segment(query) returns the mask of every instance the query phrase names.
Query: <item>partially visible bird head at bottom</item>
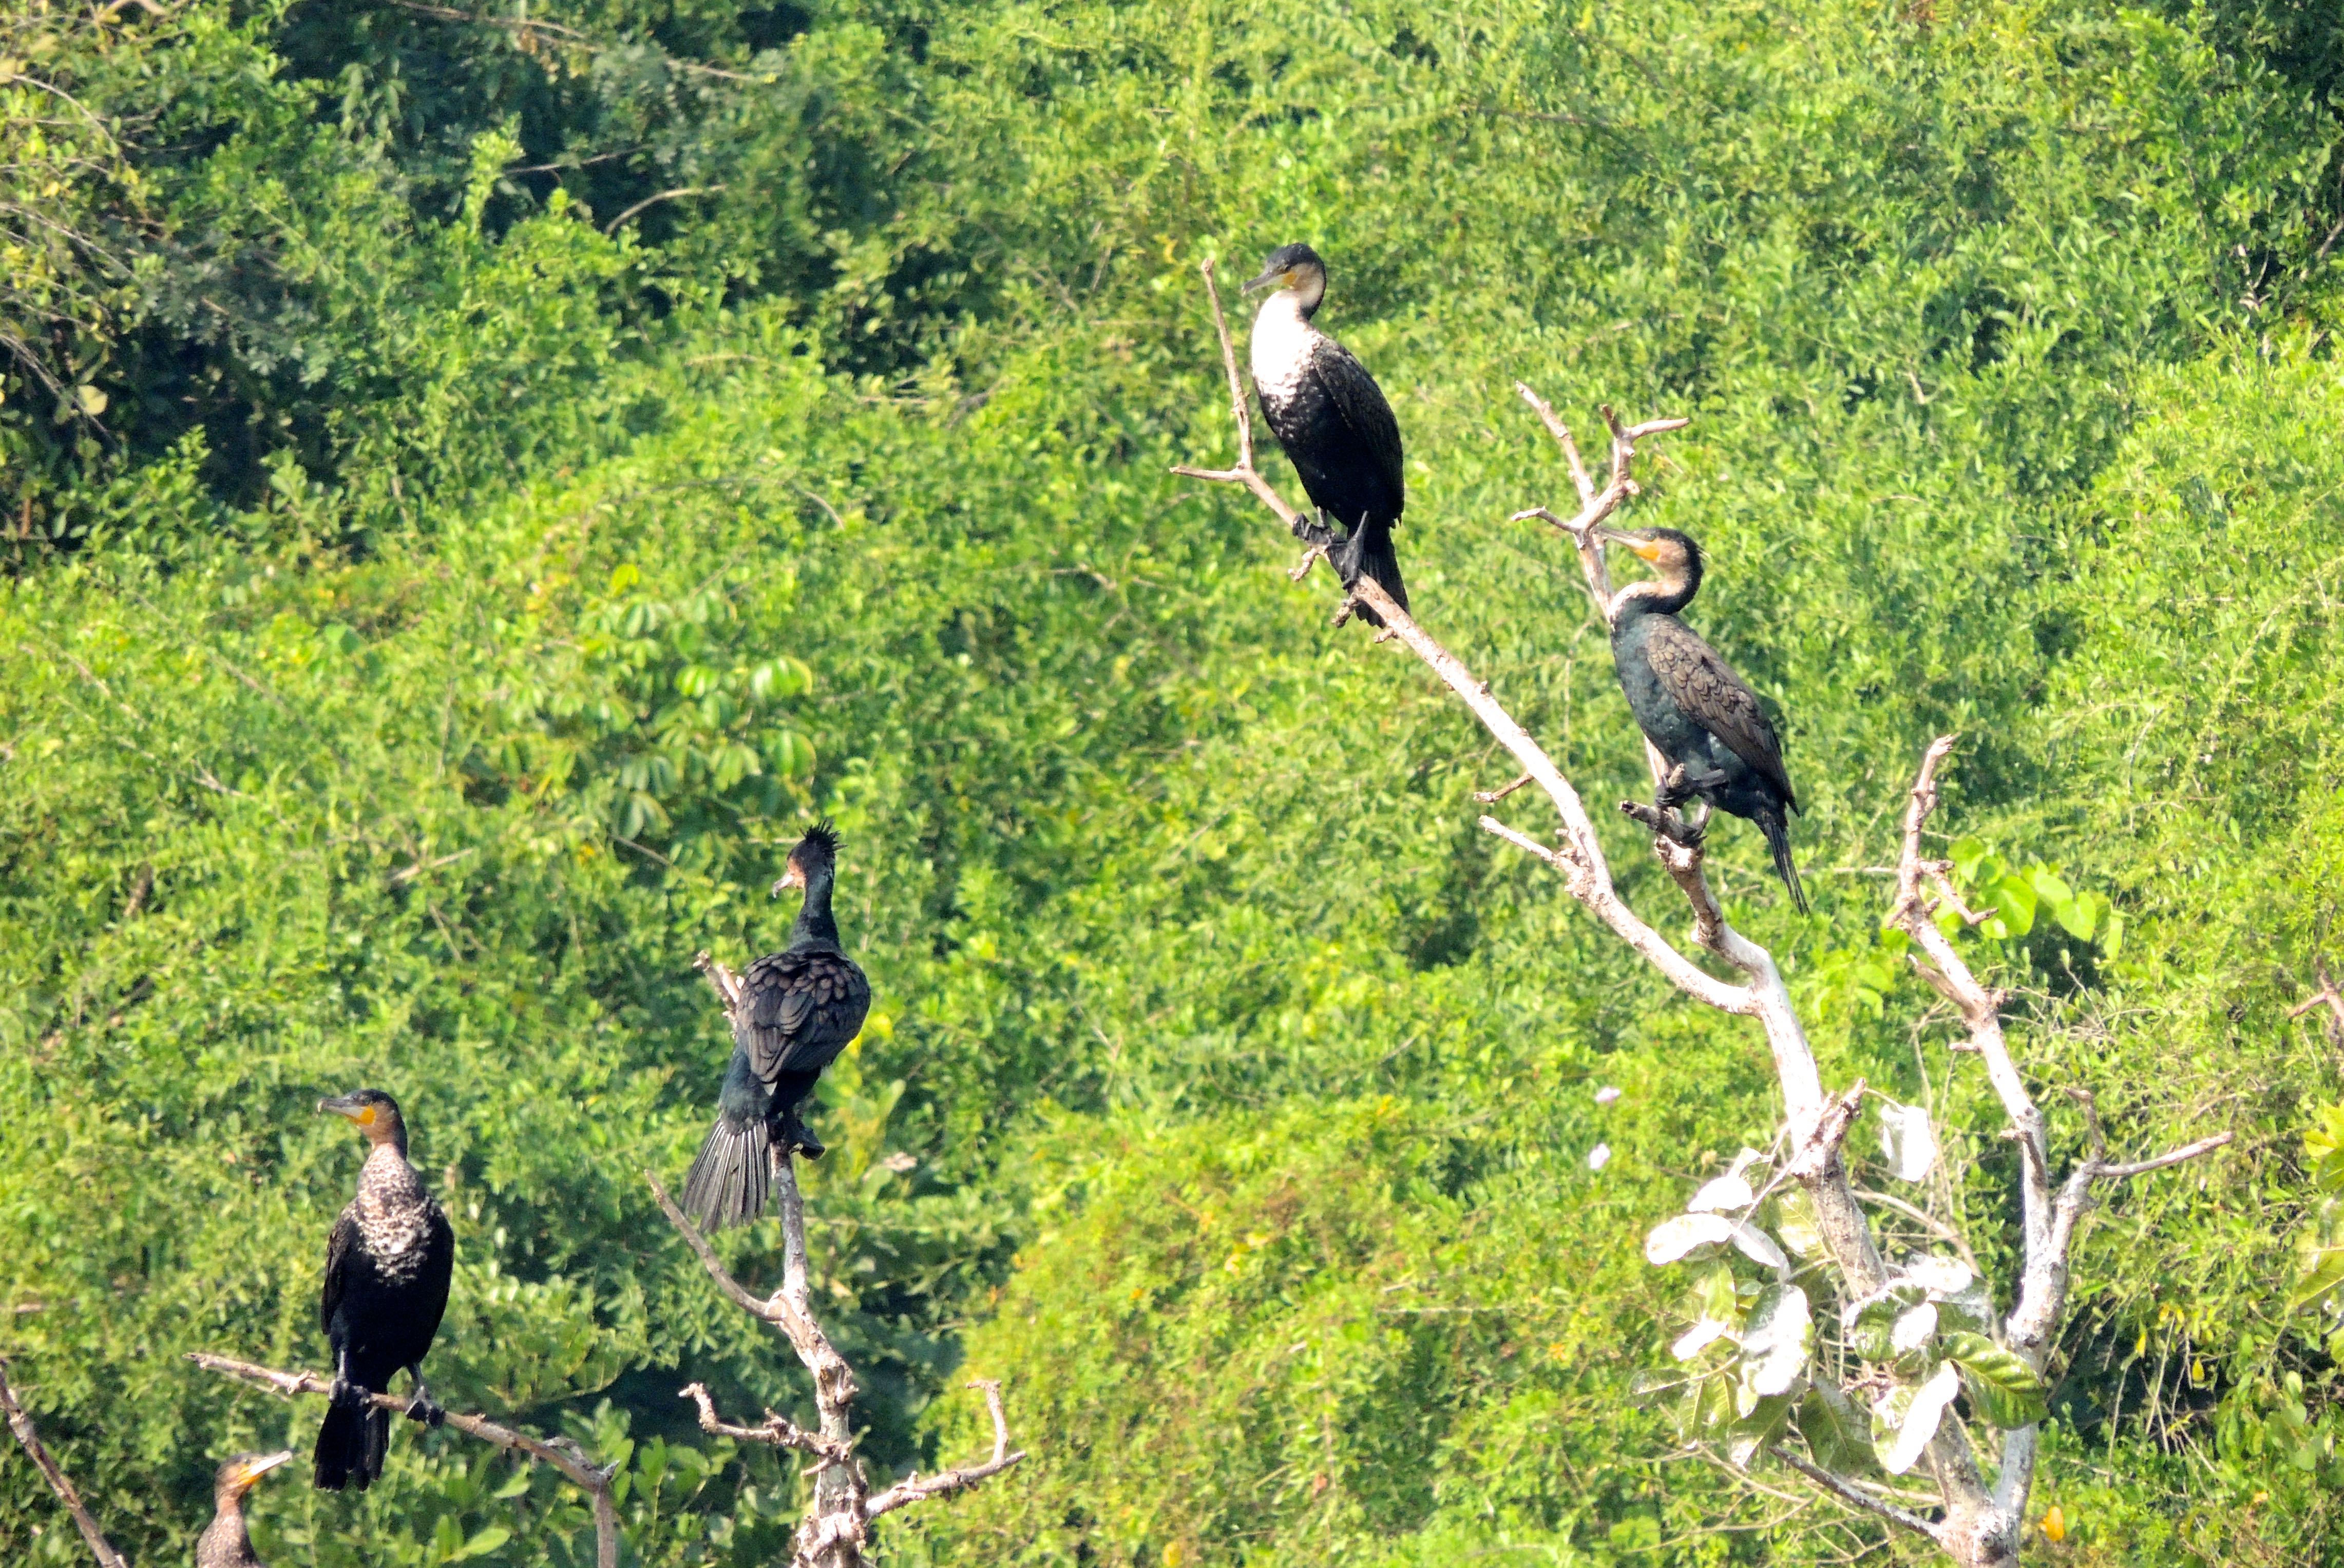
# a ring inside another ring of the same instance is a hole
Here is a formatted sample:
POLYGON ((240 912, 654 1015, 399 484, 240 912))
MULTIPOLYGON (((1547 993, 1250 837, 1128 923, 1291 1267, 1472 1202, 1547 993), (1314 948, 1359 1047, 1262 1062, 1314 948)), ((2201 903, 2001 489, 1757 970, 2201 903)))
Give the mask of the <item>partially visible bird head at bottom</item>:
POLYGON ((216 1505, 225 1505, 238 1502, 255 1487, 263 1476, 293 1458, 292 1451, 286 1450, 268 1454, 247 1454, 229 1459, 219 1467, 216 1475, 215 1494, 216 1505))
POLYGON ((1327 278, 1324 262, 1308 243, 1293 243, 1279 248, 1268 256, 1259 275, 1244 285, 1243 292, 1248 293, 1266 288, 1291 288, 1297 293, 1298 304, 1306 314, 1314 309, 1324 294, 1327 278))
POLYGON ((772 888, 772 895, 778 897, 785 889, 808 887, 812 882, 834 872, 836 855, 843 840, 832 823, 825 819, 809 825, 799 842, 791 850, 783 874, 772 888))
POLYGON ((317 1110, 339 1115, 358 1128, 372 1147, 393 1142, 403 1155, 408 1145, 399 1106, 391 1096, 377 1088, 361 1088, 343 1096, 319 1099, 317 1110))
POLYGON ((1675 529, 1660 528, 1631 531, 1601 531, 1598 536, 1606 542, 1619 545, 1652 566, 1658 583, 1664 592, 1697 587, 1704 566, 1701 547, 1692 537, 1675 529))

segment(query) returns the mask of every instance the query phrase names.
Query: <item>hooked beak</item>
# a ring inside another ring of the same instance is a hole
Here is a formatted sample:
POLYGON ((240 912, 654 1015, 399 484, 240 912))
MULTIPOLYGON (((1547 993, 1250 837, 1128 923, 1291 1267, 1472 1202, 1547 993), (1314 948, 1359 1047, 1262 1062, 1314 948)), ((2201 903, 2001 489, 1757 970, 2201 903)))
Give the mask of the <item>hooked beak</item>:
POLYGON ((320 1098, 316 1108, 318 1112, 337 1114, 350 1119, 355 1119, 359 1109, 355 1096, 320 1098))
POLYGON ((783 891, 793 888, 803 888, 805 885, 804 872, 794 863, 788 865, 781 878, 774 883, 771 890, 771 896, 779 897, 783 891))
POLYGON ((1607 530, 1598 531, 1598 538, 1607 543, 1617 544, 1648 562, 1656 560, 1661 551, 1657 542, 1640 540, 1629 535, 1607 530))
POLYGON ((243 1468, 244 1483, 248 1487, 258 1482, 263 1475, 293 1459, 293 1451, 288 1450, 258 1457, 248 1462, 243 1468))
POLYGON ((1264 272, 1242 286, 1241 294, 1248 294, 1263 288, 1284 285, 1291 281, 1291 269, 1271 269, 1264 272))

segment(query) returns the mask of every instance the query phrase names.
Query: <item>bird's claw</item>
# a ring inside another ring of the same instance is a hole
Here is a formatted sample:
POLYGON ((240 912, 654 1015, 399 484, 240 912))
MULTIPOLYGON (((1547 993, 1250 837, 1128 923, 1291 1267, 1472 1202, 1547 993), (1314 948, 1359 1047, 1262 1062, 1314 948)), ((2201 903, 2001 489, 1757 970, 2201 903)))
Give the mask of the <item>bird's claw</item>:
POLYGON ((447 1415, 444 1408, 426 1396, 419 1394, 410 1402, 404 1412, 408 1419, 435 1429, 442 1425, 447 1415))

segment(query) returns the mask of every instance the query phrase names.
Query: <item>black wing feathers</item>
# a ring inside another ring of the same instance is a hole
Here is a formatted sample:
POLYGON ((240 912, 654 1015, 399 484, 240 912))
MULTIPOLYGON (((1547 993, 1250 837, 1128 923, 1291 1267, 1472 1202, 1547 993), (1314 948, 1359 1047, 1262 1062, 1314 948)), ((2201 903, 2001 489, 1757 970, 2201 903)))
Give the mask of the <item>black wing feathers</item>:
MULTIPOLYGON (((1321 392, 1373 460, 1390 498, 1390 517, 1383 521, 1396 523, 1404 506, 1405 486, 1402 440, 1395 415, 1377 383, 1357 359, 1339 342, 1322 335, 1316 339, 1310 370, 1321 392)), ((1356 523, 1358 519, 1343 519, 1347 525, 1356 523)))
POLYGON ((770 1086, 783 1074, 813 1073, 826 1067, 860 1029, 870 1003, 869 985, 859 967, 840 953, 815 948, 771 954, 753 962, 743 976, 743 1001, 735 1020, 735 1043, 747 1053, 756 1075, 770 1086))
POLYGON ((328 1255, 323 1274, 319 1311, 320 1330, 330 1336, 333 1330, 332 1320, 342 1298, 348 1280, 351 1256, 358 1243, 358 1229, 353 1214, 347 1209, 338 1216, 330 1234, 328 1255))
POLYGON ((1651 667, 1672 699, 1779 793, 1785 804, 1796 810, 1795 797, 1783 763, 1780 744, 1754 693, 1697 633, 1672 618, 1656 618, 1646 648, 1651 667))

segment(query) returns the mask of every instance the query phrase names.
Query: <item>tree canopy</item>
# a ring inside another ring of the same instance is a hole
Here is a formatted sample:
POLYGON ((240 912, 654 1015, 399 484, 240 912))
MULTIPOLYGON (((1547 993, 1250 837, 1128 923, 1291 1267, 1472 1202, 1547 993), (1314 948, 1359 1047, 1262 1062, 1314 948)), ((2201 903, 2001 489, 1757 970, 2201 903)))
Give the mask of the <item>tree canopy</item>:
MULTIPOLYGON (((1963 734, 1943 825, 2000 923, 1974 936, 2043 1098, 2089 1087, 2112 1134, 2149 1147, 2234 1128, 2220 1157, 2108 1199, 2087 1235, 2042 1486, 2064 1562, 2337 1562, 2337 1381, 2315 1129, 2344 1060, 2304 1001, 2344 959, 2339 377, 2340 27, 2314 0, 1268 5, 550 4, 185 5, 17 11, 0 45, 0 1351, 47 1438, 136 1561, 187 1552, 221 1456, 307 1440, 296 1409, 187 1368, 192 1349, 317 1365, 316 1275, 358 1158, 318 1093, 390 1087, 460 1243, 434 1388, 620 1458, 628 1551, 643 1564, 774 1561, 802 1484, 792 1465, 699 1433, 678 1387, 786 1408, 796 1374, 708 1294, 639 1174, 679 1177, 707 1120, 727 1044, 690 958, 765 951, 789 924, 764 891, 810 815, 841 824, 840 923, 877 996, 862 1038, 823 1085, 812 1239, 840 1344, 879 1387, 866 1451, 882 1469, 930 1468, 985 1431, 967 1376, 1004 1377, 1026 1465, 881 1537, 905 1562, 1448 1563, 1501 1550, 1573 1563, 1814 1561, 1874 1536, 1682 1457, 1668 1414, 1632 1397, 1682 1281, 1643 1265, 1641 1234, 1773 1123, 1772 1076, 1747 1025, 1692 1011, 1474 820, 1509 765, 1420 671, 1342 628, 1244 499, 1171 475, 1232 441, 1196 264, 1308 238, 1330 264, 1327 321, 1378 375, 1407 435, 1410 509, 1399 535, 1413 602, 1600 802, 1642 793, 1645 762, 1566 541, 1507 516, 1571 488, 1514 379, 1585 424, 1600 403, 1695 420, 1660 442, 1635 518, 1697 535, 1712 572, 1691 616, 1781 716, 1813 916, 1791 909, 1753 834, 1721 823, 1709 866, 1735 918, 1783 957, 1830 1070, 1934 1110, 1951 1153, 1942 1200, 1992 1237, 2016 1157, 1975 1130, 1984 1086, 1929 1071, 1927 1000, 1881 925, 1903 790, 1930 734, 1963 734)), ((383 1483, 359 1499, 264 1486, 248 1510, 263 1556, 325 1564, 591 1562, 587 1516, 554 1477, 402 1427, 383 1483)), ((0 1551, 38 1563, 76 1556, 36 1473, 0 1457, 0 1551)), ((1632 897, 1666 883, 1622 822, 1612 860, 1632 897)), ((743 1279, 776 1272, 778 1239, 753 1228, 724 1243, 743 1279)))

